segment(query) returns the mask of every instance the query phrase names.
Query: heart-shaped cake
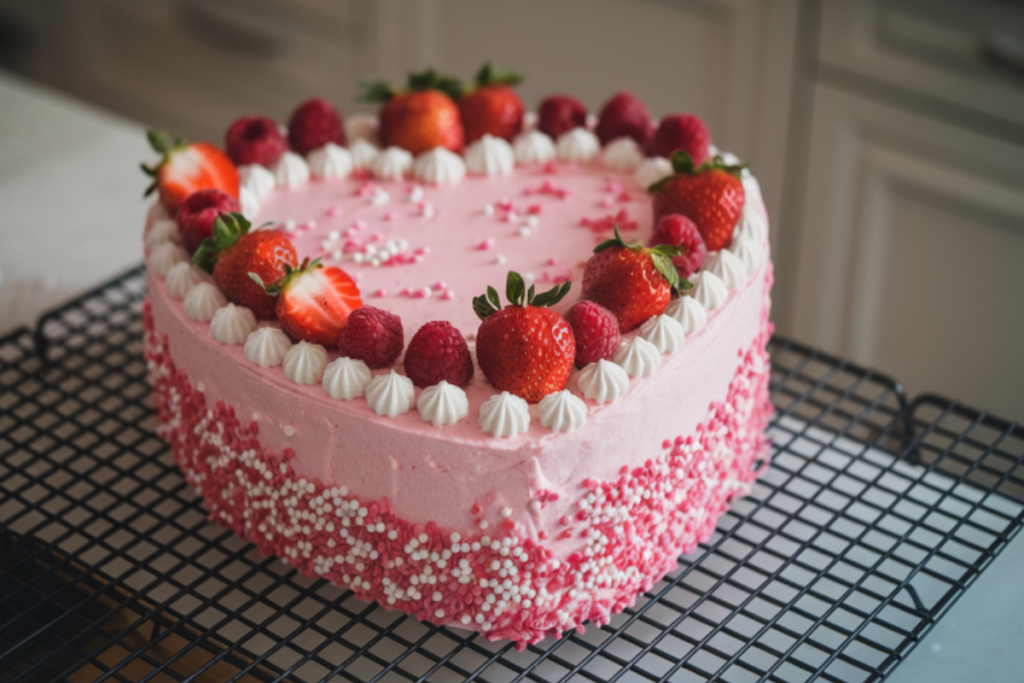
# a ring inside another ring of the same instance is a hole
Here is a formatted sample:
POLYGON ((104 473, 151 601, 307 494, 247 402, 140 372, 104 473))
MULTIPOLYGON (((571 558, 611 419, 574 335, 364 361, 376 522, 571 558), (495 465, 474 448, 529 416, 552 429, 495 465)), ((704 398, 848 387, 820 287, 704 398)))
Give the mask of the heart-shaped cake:
POLYGON ((667 116, 657 128, 637 114, 638 101, 616 94, 595 121, 562 96, 546 99, 535 118, 509 104, 509 81, 482 73, 473 91, 455 93, 436 77, 421 78, 402 93, 383 91, 380 118, 361 115, 343 121, 323 99, 302 104, 286 130, 258 116, 241 119, 229 129, 227 151, 150 134, 163 160, 150 170, 161 199, 150 210, 145 235, 147 260, 146 351, 162 435, 215 521, 306 572, 351 589, 357 596, 435 623, 469 628, 523 645, 591 622, 606 623, 711 535, 717 518, 755 479, 755 462, 767 456, 769 296, 772 281, 766 215, 755 178, 729 155, 720 155, 689 119, 667 116))

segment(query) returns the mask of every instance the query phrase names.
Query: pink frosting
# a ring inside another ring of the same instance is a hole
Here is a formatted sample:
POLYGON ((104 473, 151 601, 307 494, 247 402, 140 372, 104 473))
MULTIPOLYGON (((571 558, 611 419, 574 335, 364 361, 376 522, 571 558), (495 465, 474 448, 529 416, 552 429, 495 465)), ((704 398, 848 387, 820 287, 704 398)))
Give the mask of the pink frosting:
MULTIPOLYGON (((707 325, 664 360, 656 373, 631 380, 628 393, 618 401, 597 407, 591 400, 584 428, 555 434, 540 425, 534 405, 527 433, 499 440, 481 430, 476 421, 481 403, 495 393, 479 371, 468 388, 469 417, 453 426, 435 428, 412 411, 394 419, 375 415, 362 400, 334 401, 318 386, 299 386, 285 380, 281 368, 262 369, 246 361, 242 346, 221 346, 211 339, 208 325, 191 321, 160 279, 149 273, 151 353, 166 369, 180 368, 174 390, 225 413, 210 413, 210 420, 230 419, 258 438, 258 451, 292 477, 321 488, 342 486, 396 519, 470 537, 499 532, 543 550, 542 557, 566 561, 582 552, 586 543, 572 528, 581 513, 581 496, 652 462, 717 421, 714 405, 727 405, 741 418, 731 453, 720 455, 734 481, 750 480, 742 472, 761 445, 767 408, 766 357, 771 263, 730 293, 727 304, 709 314, 707 325)), ((304 188, 275 192, 255 222, 271 220, 309 226, 293 235, 300 255, 318 255, 333 229, 342 234, 339 242, 384 244, 389 239, 405 239, 421 259, 400 265, 375 267, 342 261, 364 292, 429 292, 429 297, 387 296, 369 301, 402 317, 407 340, 427 320, 446 319, 470 337, 479 324, 468 300, 490 284, 502 291, 507 269, 534 273, 540 281, 571 277, 577 286, 560 311, 575 301, 584 260, 611 222, 602 218, 628 216, 639 228, 624 237, 646 241, 651 231, 650 204, 631 177, 587 166, 555 166, 556 175, 521 169, 504 178, 466 178, 460 186, 426 190, 434 216, 426 218, 416 204, 402 201, 404 184, 385 186, 393 199, 385 208, 368 203, 364 186, 353 180, 314 182, 304 188), (520 235, 521 216, 540 216, 529 237, 520 235), (484 251, 475 246, 493 237, 495 248, 484 251), (612 211, 601 206, 609 196, 617 202, 612 211), (494 264, 496 253, 505 256, 505 265, 494 264)), ((580 608, 575 595, 553 624, 519 622, 487 633, 526 642, 620 609, 667 570, 679 550, 691 548, 698 535, 657 540, 661 553, 642 575, 618 586, 616 595, 604 595, 601 607, 580 608)), ((701 533, 709 532, 730 493, 721 488, 716 510, 708 507, 701 533)), ((173 438, 183 419, 168 408, 160 412, 165 431, 173 438)), ((382 594, 361 589, 357 593, 387 603, 382 594)), ((446 618, 426 616, 444 622, 459 611, 449 606, 446 618)), ((297 559, 272 543, 270 551, 297 559)), ((578 394, 573 373, 567 388, 578 394)), ((238 531, 261 543, 250 529, 238 531)), ((185 473, 198 477, 194 462, 185 473)))

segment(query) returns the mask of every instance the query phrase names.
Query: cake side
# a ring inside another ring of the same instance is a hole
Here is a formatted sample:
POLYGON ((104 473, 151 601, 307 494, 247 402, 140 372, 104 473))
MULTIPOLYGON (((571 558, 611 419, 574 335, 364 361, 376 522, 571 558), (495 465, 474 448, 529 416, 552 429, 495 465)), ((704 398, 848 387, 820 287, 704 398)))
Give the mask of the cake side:
POLYGON ((755 476, 751 463, 766 452, 764 432, 771 411, 768 395, 769 364, 765 348, 770 333, 768 289, 772 274, 768 265, 759 292, 758 333, 735 357, 725 399, 712 401, 694 431, 666 437, 641 463, 605 480, 586 478, 568 502, 574 511, 559 540, 573 539, 580 549, 562 557, 545 540, 531 537, 527 527, 507 518, 490 530, 461 533, 430 520, 409 521, 396 514, 391 499, 362 497, 348 486, 305 477, 295 471, 298 454, 264 447, 258 425, 245 424, 232 405, 210 400, 170 358, 167 334, 158 332, 149 304, 146 310, 146 349, 163 436, 173 447, 176 459, 190 482, 204 497, 213 518, 256 544, 264 553, 280 555, 309 575, 323 576, 352 589, 358 597, 399 608, 422 619, 477 628, 492 638, 510 638, 524 645, 581 625, 588 620, 604 624, 674 566, 677 557, 711 535, 716 518, 755 476))

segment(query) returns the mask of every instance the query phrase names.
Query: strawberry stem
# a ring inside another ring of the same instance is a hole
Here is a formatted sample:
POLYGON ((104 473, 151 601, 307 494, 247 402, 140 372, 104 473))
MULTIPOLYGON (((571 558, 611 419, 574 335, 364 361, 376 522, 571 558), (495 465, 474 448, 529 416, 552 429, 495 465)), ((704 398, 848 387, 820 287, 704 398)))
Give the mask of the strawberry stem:
POLYGON ((520 84, 523 80, 523 76, 515 71, 510 70, 502 72, 495 70, 488 61, 481 68, 476 75, 475 82, 478 87, 482 87, 494 85, 501 85, 514 86, 520 84))
MULTIPOLYGON (((528 290, 521 275, 514 271, 509 271, 506 284, 506 296, 510 305, 519 306, 532 306, 541 307, 554 305, 567 295, 571 287, 571 282, 564 282, 543 293, 535 295, 535 289, 532 283, 528 290)), ((475 297, 472 302, 474 310, 481 319, 485 319, 501 309, 500 300, 497 292, 493 287, 488 286, 486 295, 475 297)))

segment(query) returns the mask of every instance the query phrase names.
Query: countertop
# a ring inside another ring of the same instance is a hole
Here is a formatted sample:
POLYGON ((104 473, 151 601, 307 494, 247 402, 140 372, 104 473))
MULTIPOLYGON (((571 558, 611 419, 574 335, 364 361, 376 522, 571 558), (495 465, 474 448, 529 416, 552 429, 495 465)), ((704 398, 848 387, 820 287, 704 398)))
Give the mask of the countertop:
MULTIPOLYGON (((20 325, 32 325, 38 314, 142 262, 141 232, 149 200, 141 200, 147 180, 138 169, 139 162, 152 159, 142 126, 0 71, 0 335, 20 325)), ((1024 539, 1017 536, 890 678, 895 683, 934 683, 938 681, 1018 681, 1024 659, 1024 539)))

